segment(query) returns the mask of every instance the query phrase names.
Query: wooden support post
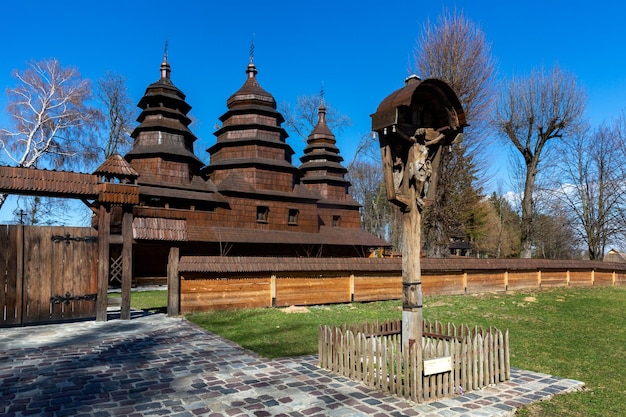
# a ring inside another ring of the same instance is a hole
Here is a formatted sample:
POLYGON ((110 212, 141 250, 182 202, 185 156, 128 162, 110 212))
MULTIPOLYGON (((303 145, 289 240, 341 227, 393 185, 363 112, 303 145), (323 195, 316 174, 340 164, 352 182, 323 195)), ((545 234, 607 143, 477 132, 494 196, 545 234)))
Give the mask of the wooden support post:
POLYGON ((180 315, 180 280, 178 268, 179 264, 179 247, 171 247, 169 253, 167 271, 168 295, 168 303, 167 310, 168 316, 176 316, 180 315))
POLYGON ((507 291, 508 291, 509 285, 509 270, 507 269, 505 269, 504 274, 504 290, 507 291))
POLYGON ((349 286, 350 284, 350 302, 354 302, 355 296, 355 279, 354 274, 351 274, 350 277, 349 286))
POLYGON ((408 353, 412 349, 418 349, 418 360, 422 361, 421 348, 423 330, 421 272, 421 213, 417 206, 413 188, 411 188, 408 211, 403 213, 402 258, 403 307, 402 320, 402 338, 403 350, 408 353))
POLYGON ((123 320, 130 320, 132 272, 132 253, 133 231, 132 227, 133 217, 132 212, 124 212, 122 222, 122 236, 123 240, 122 255, 122 272, 121 295, 121 313, 120 318, 123 320))
POLYGON ((467 271, 465 270, 464 269, 462 277, 462 281, 463 293, 466 294, 468 293, 468 289, 467 285, 468 281, 467 279, 468 277, 467 271))
POLYGON ((109 269, 110 212, 103 203, 99 208, 98 231, 98 269, 97 286, 96 321, 106 321, 107 317, 109 269))

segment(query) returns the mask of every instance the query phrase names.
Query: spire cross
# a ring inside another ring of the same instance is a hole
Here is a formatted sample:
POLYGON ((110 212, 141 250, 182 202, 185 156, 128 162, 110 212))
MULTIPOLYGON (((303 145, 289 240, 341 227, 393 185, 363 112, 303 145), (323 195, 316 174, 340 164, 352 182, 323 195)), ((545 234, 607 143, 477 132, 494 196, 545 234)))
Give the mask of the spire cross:
POLYGON ((160 67, 161 79, 169 79, 170 67, 167 61, 168 47, 169 43, 167 39, 165 42, 164 51, 164 57, 160 67))
POLYGON ((252 64, 254 60, 254 52, 255 48, 254 39, 254 34, 253 32, 252 42, 251 40, 250 49, 250 63, 252 64))

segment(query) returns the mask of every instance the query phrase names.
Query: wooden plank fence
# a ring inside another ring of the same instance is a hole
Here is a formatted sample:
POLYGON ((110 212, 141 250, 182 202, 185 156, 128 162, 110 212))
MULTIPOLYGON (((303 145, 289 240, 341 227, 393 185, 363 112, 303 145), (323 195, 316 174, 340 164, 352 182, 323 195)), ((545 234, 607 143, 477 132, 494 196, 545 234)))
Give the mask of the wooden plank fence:
POLYGON ((76 227, 45 227, 14 225, 0 225, 0 327, 14 325, 62 321, 92 318, 96 315, 97 242, 95 229, 76 227))
POLYGON ((420 403, 453 396, 509 380, 510 374, 509 334, 492 327, 485 329, 477 327, 447 325, 437 322, 424 321, 422 346, 423 361, 418 361, 416 348, 409 355, 401 351, 401 320, 379 323, 366 323, 362 325, 319 326, 319 366, 383 392, 420 403), (442 362, 445 368, 430 370, 425 368, 442 362), (449 371, 444 365, 449 360, 449 371))
MULTIPOLYGON (((309 305, 402 299, 401 259, 382 259, 354 258, 341 259, 304 258, 256 258, 202 257, 182 256, 180 260, 181 270, 176 272, 180 282, 180 312, 184 313, 207 310, 298 305, 309 305)), ((422 288, 424 296, 514 291, 561 287, 626 286, 626 264, 594 261, 580 261, 509 259, 434 259, 424 258, 422 268, 422 288)))

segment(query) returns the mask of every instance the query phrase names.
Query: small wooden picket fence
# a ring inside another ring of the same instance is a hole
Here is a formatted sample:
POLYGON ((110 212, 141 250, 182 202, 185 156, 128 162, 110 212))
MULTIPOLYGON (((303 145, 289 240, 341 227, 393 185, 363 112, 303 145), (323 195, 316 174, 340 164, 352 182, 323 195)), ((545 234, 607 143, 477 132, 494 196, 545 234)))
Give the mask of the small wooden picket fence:
POLYGON ((464 325, 458 326, 424 320, 422 345, 423 361, 418 361, 417 349, 412 348, 410 354, 402 354, 401 320, 378 323, 367 323, 359 325, 319 326, 319 365, 324 368, 383 392, 420 403, 461 394, 505 381, 510 380, 509 330, 503 332, 493 327, 486 329, 464 325), (451 370, 428 375, 424 373, 424 362, 440 358, 451 359, 451 370))

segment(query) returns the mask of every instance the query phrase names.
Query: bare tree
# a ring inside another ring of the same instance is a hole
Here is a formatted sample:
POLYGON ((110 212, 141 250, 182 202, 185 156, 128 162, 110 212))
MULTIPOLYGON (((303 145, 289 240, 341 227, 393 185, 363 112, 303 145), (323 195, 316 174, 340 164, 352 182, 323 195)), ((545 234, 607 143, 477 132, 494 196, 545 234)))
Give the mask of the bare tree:
POLYGON ((533 71, 529 77, 510 81, 503 89, 496 106, 494 124, 498 134, 510 140, 523 159, 525 170, 524 190, 522 200, 521 238, 522 242, 521 258, 530 258, 532 254, 532 242, 533 196, 535 185, 541 162, 549 145, 553 139, 560 139, 576 131, 582 121, 585 105, 585 94, 574 76, 563 71, 556 65, 551 71, 533 71))
POLYGON ((454 13, 447 10, 433 24, 429 19, 423 26, 414 51, 414 67, 412 71, 429 78, 437 78, 447 82, 458 96, 470 125, 465 131, 465 140, 482 138, 490 118, 495 88, 496 65, 491 53, 491 45, 487 42, 483 30, 461 13, 454 13))
POLYGON ((91 213, 81 201, 78 205, 76 201, 66 199, 35 196, 19 196, 16 203, 16 207, 13 213, 15 219, 15 223, 20 223, 30 225, 60 225, 79 224, 88 225, 90 219, 84 218, 86 215, 91 213))
POLYGON ((325 119, 328 127, 335 135, 339 135, 344 128, 351 126, 351 121, 348 116, 341 113, 324 101, 323 92, 318 95, 305 95, 298 97, 294 109, 287 103, 282 103, 279 110, 285 118, 285 126, 294 132, 305 141, 317 123, 319 113, 318 113, 320 105, 324 103, 326 110, 326 115, 325 119))
POLYGON ((448 83, 457 95, 465 111, 469 125, 465 130, 463 144, 453 146, 450 151, 442 154, 440 177, 434 203, 425 214, 424 221, 425 245, 428 256, 435 257, 446 256, 450 234, 457 230, 461 230, 465 233, 476 233, 475 224, 467 224, 463 221, 477 217, 463 210, 477 210, 476 199, 472 202, 446 197, 446 195, 470 195, 477 196, 480 192, 484 175, 481 148, 487 137, 485 133, 494 95, 496 67, 492 57, 490 44, 486 42, 484 32, 461 13, 445 11, 435 23, 428 21, 424 24, 415 49, 413 71, 424 77, 440 79, 448 83), (457 175, 464 175, 463 171, 472 171, 471 182, 459 181, 457 175), (474 192, 459 189, 460 186, 474 188, 474 192), (460 207, 451 207, 455 203, 459 203, 460 207))
POLYGON ((586 243, 589 260, 602 260, 608 242, 619 235, 622 229, 621 219, 624 213, 624 198, 626 194, 626 185, 623 180, 624 176, 623 157, 625 137, 620 136, 619 119, 612 126, 602 125, 589 134, 584 132, 563 144, 560 148, 560 186, 555 194, 566 206, 576 227, 578 237, 586 243))
MULTIPOLYGON (((8 113, 14 124, 13 129, 0 128, 0 147, 3 152, 3 157, 15 166, 27 168, 43 167, 54 168, 68 168, 76 166, 95 157, 93 135, 82 135, 99 116, 99 112, 86 104, 91 94, 90 82, 81 77, 77 69, 70 67, 62 67, 55 58, 38 62, 32 61, 26 70, 13 72, 18 84, 15 88, 8 89, 8 113)), ((0 208, 7 198, 7 194, 0 196, 0 208)))
POLYGON ((126 84, 126 79, 121 75, 110 72, 106 72, 103 78, 97 81, 96 97, 102 106, 104 116, 102 120, 103 124, 101 132, 102 136, 99 141, 99 147, 105 159, 114 154, 122 154, 127 152, 132 147, 132 138, 129 136, 132 130, 133 116, 135 108, 128 94, 126 84))
POLYGON ((535 236, 533 244, 533 254, 535 258, 552 259, 580 259, 580 249, 574 227, 565 207, 557 200, 553 200, 553 204, 550 208, 549 214, 537 213, 534 220, 535 228, 535 236))

